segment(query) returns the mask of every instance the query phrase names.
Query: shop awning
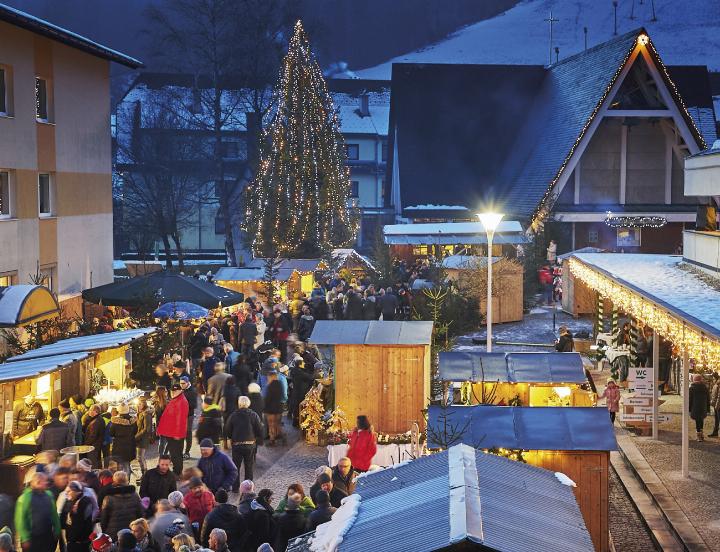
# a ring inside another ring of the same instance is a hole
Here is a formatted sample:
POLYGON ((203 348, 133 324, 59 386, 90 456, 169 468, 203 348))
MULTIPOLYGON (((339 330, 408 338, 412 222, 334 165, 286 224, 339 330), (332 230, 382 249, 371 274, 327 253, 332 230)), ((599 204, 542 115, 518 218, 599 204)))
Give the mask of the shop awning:
POLYGON ((428 447, 437 448, 442 444, 433 441, 443 434, 443 427, 465 429, 459 442, 478 448, 501 448, 531 450, 556 450, 611 451, 617 448, 614 431, 606 408, 600 407, 509 407, 490 405, 467 406, 451 405, 446 408, 436 405, 430 405, 428 413, 428 447))
POLYGON ((569 383, 583 384, 587 382, 581 356, 577 353, 497 353, 452 351, 439 353, 439 376, 441 381, 460 382, 473 382, 548 383, 554 384, 569 383))
POLYGON ((155 327, 143 328, 70 338, 46 345, 8 359, 8 363, 53 356, 62 354, 75 353, 83 351, 94 351, 119 347, 130 344, 155 332, 155 327))
POLYGON ((101 304, 108 306, 123 306, 127 307, 150 306, 156 307, 163 303, 183 301, 200 305, 206 308, 216 308, 221 305, 226 307, 243 302, 244 298, 243 294, 211 283, 176 273, 164 270, 88 289, 82 292, 83 298, 89 302, 101 304))
POLYGON ((316 322, 309 341, 319 345, 407 345, 430 344, 431 340, 433 324, 429 321, 320 321, 316 322))
POLYGON ((0 364, 0 382, 8 382, 21 380, 47 374, 63 368, 75 362, 83 360, 91 356, 92 352, 82 351, 83 352, 70 353, 55 355, 47 357, 26 359, 0 364))
POLYGON ((654 329, 662 336, 689 353, 690 357, 713 366, 720 360, 720 317, 717 307, 720 302, 720 291, 695 273, 682 266, 683 257, 673 255, 594 253, 576 253, 567 261, 572 276, 603 297, 610 299, 616 307, 654 329))
POLYGON ((59 305, 54 295, 46 287, 37 285, 14 285, 0 288, 0 327, 15 327, 37 322, 59 316, 59 305))

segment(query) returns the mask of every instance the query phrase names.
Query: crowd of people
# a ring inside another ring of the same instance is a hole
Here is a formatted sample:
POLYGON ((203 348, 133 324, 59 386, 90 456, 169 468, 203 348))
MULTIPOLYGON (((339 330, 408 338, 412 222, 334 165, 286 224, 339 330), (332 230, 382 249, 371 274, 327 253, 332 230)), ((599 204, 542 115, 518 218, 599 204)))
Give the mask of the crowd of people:
MULTIPOLYGON (((376 436, 366 416, 358 416, 357 427, 349 434, 348 453, 333 467, 319 466, 307 493, 302 481, 291 484, 275 506, 272 489, 256 489, 251 476, 239 481, 239 461, 245 464, 245 475, 264 433, 260 417, 251 410, 248 397, 240 396, 237 411, 227 421, 233 427, 216 436, 219 440, 240 425, 251 429, 253 443, 232 441, 232 458, 211 437, 203 437, 199 444, 201 456, 196 466, 184 468, 173 465, 170 455, 160 452, 156 466, 145 470, 133 485, 123 463, 112 459, 105 468, 94 469, 91 459, 45 451, 40 453, 35 473, 15 504, 14 521, 16 535, 23 551, 48 552, 58 549, 62 552, 190 552, 196 550, 219 552, 261 552, 284 551, 290 540, 328 521, 346 496, 354 492, 356 474, 369 470, 376 451, 376 436), (230 492, 238 493, 237 504, 231 503, 230 492), (236 445, 242 445, 243 456, 236 456, 236 445)), ((12 551, 13 535, 5 528, 0 534, 0 552, 12 551)))

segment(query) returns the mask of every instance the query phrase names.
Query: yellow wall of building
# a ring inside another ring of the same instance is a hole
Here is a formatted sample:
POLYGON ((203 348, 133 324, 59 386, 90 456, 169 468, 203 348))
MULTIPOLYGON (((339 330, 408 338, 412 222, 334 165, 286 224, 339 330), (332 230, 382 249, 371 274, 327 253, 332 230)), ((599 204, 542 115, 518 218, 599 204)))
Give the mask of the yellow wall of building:
POLYGON ((0 221, 0 274, 14 273, 16 283, 27 283, 38 267, 53 271, 54 290, 63 299, 91 286, 112 282, 112 212, 109 62, 4 22, 0 22, 0 64, 9 76, 10 116, 0 116, 0 170, 9 172, 12 193, 13 219, 0 221), (35 76, 48 79, 49 123, 35 121, 35 76), (38 173, 50 173, 53 210, 52 216, 41 218, 38 212, 38 173))

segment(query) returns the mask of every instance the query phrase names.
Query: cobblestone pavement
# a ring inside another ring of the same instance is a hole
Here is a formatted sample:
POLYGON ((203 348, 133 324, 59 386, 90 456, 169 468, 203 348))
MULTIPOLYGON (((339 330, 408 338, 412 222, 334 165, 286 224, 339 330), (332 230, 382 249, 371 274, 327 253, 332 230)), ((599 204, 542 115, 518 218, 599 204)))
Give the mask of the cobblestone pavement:
POLYGON ((614 469, 611 466, 609 483, 610 487, 609 502, 610 513, 609 524, 613 543, 617 552, 654 552, 658 549, 655 545, 641 517, 635 508, 630 497, 623 486, 614 469))

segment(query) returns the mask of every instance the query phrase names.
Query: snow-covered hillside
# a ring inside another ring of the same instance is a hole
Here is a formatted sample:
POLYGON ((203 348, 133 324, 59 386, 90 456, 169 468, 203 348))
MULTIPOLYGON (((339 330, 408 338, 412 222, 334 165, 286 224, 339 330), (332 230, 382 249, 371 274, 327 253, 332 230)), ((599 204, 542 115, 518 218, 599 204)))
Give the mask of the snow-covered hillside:
MULTIPOLYGON (((553 18, 560 19, 554 25, 554 46, 560 47, 560 59, 584 50, 583 26, 588 28, 588 48, 613 37, 613 8, 611 0, 524 0, 510 10, 493 18, 465 27, 436 44, 395 58, 378 66, 357 71, 358 78, 390 80, 392 62, 499 64, 547 64, 549 60, 549 24, 545 21, 552 9, 553 18)), ((720 0, 654 0, 657 21, 652 22, 652 0, 620 0, 618 8, 618 32, 622 33, 641 26, 645 27, 664 61, 670 65, 707 65, 709 69, 720 71, 720 0), (634 5, 635 19, 629 19, 634 5)))

